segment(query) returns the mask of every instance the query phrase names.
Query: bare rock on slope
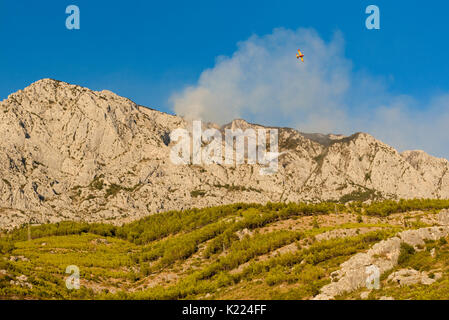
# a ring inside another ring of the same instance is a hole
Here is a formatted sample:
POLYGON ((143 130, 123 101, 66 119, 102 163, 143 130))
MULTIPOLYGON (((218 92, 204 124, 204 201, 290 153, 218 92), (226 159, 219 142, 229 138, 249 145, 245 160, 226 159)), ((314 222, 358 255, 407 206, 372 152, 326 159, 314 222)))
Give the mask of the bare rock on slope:
POLYGON ((429 277, 426 272, 422 272, 412 269, 401 269, 401 270, 394 272, 388 276, 387 281, 395 283, 401 286, 407 286, 416 284, 420 284, 429 285, 435 282, 436 280, 429 277))
POLYGON ((365 286, 370 273, 366 269, 373 266, 378 272, 378 276, 394 268, 397 264, 400 253, 401 243, 403 242, 413 246, 424 244, 426 240, 437 240, 449 235, 449 226, 440 226, 435 227, 423 228, 415 230, 407 230, 398 234, 394 237, 377 243, 369 250, 365 253, 360 253, 355 255, 341 265, 339 270, 333 273, 334 282, 324 286, 314 300, 330 300, 339 295, 359 289, 365 286))
POLYGON ((438 221, 440 225, 443 225, 448 226, 449 224, 449 210, 445 209, 446 210, 441 210, 438 214, 438 221))
MULTIPOLYGON (((100 92, 50 79, 43 79, 11 95, 0 103, 0 172, 0 228, 10 228, 26 223, 42 223, 66 220, 105 221, 117 223, 131 221, 156 212, 241 202, 304 201, 337 200, 346 195, 363 192, 371 197, 378 196, 390 198, 448 197, 447 160, 437 159, 424 154, 400 153, 367 134, 359 133, 348 137, 303 134, 294 129, 279 128, 279 149, 284 153, 279 159, 278 173, 263 176, 259 174, 260 165, 173 165, 169 156, 174 142, 169 139, 170 132, 178 128, 188 128, 192 125, 182 118, 146 108, 106 90, 100 92)), ((212 123, 204 124, 205 128, 261 128, 240 119, 222 127, 212 123)))
POLYGON ((407 162, 409 162, 412 166, 425 180, 429 182, 439 190, 438 196, 442 198, 449 198, 449 190, 447 187, 449 184, 449 163, 447 159, 433 157, 429 155, 423 151, 406 151, 401 154, 407 162))

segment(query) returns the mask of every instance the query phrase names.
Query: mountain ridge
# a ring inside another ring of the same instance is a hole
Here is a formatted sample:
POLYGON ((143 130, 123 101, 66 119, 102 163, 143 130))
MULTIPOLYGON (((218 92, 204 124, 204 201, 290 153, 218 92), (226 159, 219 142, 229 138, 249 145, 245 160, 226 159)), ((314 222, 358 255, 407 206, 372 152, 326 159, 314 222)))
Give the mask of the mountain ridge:
MULTIPOLYGON (((279 157, 279 171, 270 177, 257 175, 261 166, 245 164, 239 166, 211 165, 198 166, 192 165, 176 166, 168 159, 173 143, 169 138, 170 132, 178 128, 189 128, 189 122, 182 118, 139 105, 108 90, 93 91, 83 87, 52 79, 42 79, 0 101, 0 133, 4 138, 0 143, 0 170, 2 177, 0 181, 0 228, 11 228, 29 222, 38 223, 71 220, 127 222, 161 211, 202 207, 241 202, 286 202, 336 200, 366 200, 378 198, 449 198, 449 162, 445 159, 435 158, 421 151, 406 151, 401 153, 366 133, 356 133, 347 137, 340 135, 306 134, 290 128, 279 128, 279 151, 286 153, 279 157)), ((237 119, 224 126, 208 123, 207 127, 224 128, 265 127, 237 119)))

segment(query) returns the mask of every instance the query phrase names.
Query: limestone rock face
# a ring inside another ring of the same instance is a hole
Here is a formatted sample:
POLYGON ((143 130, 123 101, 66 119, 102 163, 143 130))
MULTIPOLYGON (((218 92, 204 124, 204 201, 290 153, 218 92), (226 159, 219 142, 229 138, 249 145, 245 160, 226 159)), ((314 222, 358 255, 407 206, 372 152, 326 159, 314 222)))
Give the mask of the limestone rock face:
POLYGON ((439 190, 434 194, 442 198, 449 198, 449 190, 447 187, 449 184, 449 173, 448 160, 440 158, 433 157, 429 155, 423 151, 406 151, 401 154, 407 162, 409 162, 416 171, 427 181, 433 185, 439 190))
MULTIPOLYGON (((109 91, 94 91, 78 86, 50 79, 43 79, 11 95, 0 104, 0 228, 11 228, 26 223, 39 223, 72 220, 126 222, 157 212, 240 202, 297 201, 337 200, 344 196, 365 193, 372 197, 394 198, 437 197, 447 198, 449 194, 448 161, 415 151, 400 153, 367 134, 359 133, 346 137, 337 135, 305 134, 293 129, 279 127, 279 170, 273 175, 260 175, 261 164, 246 164, 235 166, 223 164, 199 165, 175 165, 170 159, 170 152, 176 143, 170 140, 170 133, 179 128, 191 129, 192 124, 182 118, 140 106, 109 91)), ((205 122, 204 128, 231 129, 264 128, 239 119, 223 127, 205 122)))
MULTIPOLYGON (((397 265, 400 254, 401 243, 405 243, 414 246, 424 245, 426 241, 433 241, 438 240, 449 235, 449 226, 438 226, 411 230, 407 230, 399 233, 393 238, 387 239, 375 244, 366 252, 356 254, 340 265, 340 269, 331 275, 333 282, 323 287, 318 295, 314 297, 314 300, 330 300, 339 295, 362 288, 371 284, 370 275, 377 273, 378 278, 384 273, 392 269, 397 265)), ((429 278, 426 273, 407 271, 399 271, 390 276, 389 280, 394 281, 401 285, 407 285, 415 283, 431 284, 434 280, 429 278)))
POLYGON ((440 225, 442 225, 449 226, 449 210, 445 209, 446 210, 441 210, 438 215, 438 221, 440 225))
POLYGON ((416 284, 420 284, 429 285, 435 282, 438 278, 437 275, 434 279, 430 278, 426 272, 422 272, 412 269, 401 269, 400 271, 394 272, 388 276, 387 280, 397 284, 401 286, 407 286, 416 284))

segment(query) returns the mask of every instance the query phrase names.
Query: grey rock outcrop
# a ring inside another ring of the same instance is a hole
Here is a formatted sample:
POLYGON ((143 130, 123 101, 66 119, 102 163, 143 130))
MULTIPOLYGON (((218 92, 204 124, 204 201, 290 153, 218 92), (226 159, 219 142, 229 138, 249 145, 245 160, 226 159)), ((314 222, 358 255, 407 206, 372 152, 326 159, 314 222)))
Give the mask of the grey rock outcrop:
POLYGON ((339 295, 362 288, 367 285, 367 279, 369 283, 369 277, 373 270, 377 270, 377 277, 392 269, 397 265, 400 253, 401 243, 403 242, 413 246, 425 245, 425 240, 437 240, 449 235, 449 226, 438 226, 440 227, 420 228, 422 229, 404 231, 398 234, 394 237, 377 243, 369 250, 365 253, 360 253, 355 255, 345 262, 341 264, 340 269, 332 274, 333 282, 325 286, 321 289, 320 294, 314 297, 314 300, 330 300, 339 295))
MULTIPOLYGON (((447 160, 434 158, 421 152, 407 152, 402 154, 365 133, 358 133, 348 137, 333 135, 303 134, 290 128, 279 128, 279 171, 272 175, 259 175, 260 165, 174 165, 168 156, 175 142, 170 141, 170 132, 178 128, 190 128, 190 123, 181 118, 144 107, 108 91, 96 91, 50 79, 43 79, 11 95, 0 104, 0 228, 10 229, 25 223, 35 224, 67 220, 106 221, 116 223, 128 222, 157 212, 240 202, 258 202, 339 200, 342 196, 363 192, 384 198, 449 197, 449 165, 447 160)), ((205 123, 205 128, 261 128, 242 120, 237 120, 223 127, 205 123)))
POLYGON ((449 226, 449 210, 445 209, 446 210, 441 210, 438 214, 438 223, 441 225, 449 226))
POLYGON ((433 283, 441 277, 441 275, 436 275, 433 279, 429 277, 426 272, 422 272, 412 269, 402 269, 393 273, 388 276, 387 281, 395 283, 401 286, 407 286, 416 284, 420 284, 429 285, 433 283))

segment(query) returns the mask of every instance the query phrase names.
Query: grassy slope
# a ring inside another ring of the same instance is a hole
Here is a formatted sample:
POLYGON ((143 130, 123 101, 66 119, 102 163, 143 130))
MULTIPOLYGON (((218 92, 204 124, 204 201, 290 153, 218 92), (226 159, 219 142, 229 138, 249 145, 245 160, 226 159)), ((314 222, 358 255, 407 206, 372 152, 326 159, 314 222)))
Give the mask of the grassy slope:
MULTIPOLYGON (((449 201, 437 200, 415 200, 398 202, 386 201, 368 206, 357 202, 347 206, 333 203, 309 204, 238 204, 205 209, 162 213, 119 227, 103 224, 90 224, 67 222, 30 228, 31 240, 27 240, 29 229, 25 227, 2 236, 0 243, 0 298, 59 299, 123 298, 136 299, 308 299, 318 293, 319 289, 330 281, 330 273, 338 269, 340 264, 354 254, 366 250, 375 243, 391 236, 401 230, 426 226, 422 221, 442 208, 449 208, 449 201), (66 268, 71 264, 80 268, 81 290, 69 290, 65 288, 66 268), (410 214, 414 209, 426 211, 421 214, 410 214)), ((445 291, 449 277, 445 275, 443 279, 434 284, 435 292, 445 291)), ((373 299, 379 294, 395 296, 394 292, 373 292, 373 299)), ((448 257, 441 250, 442 258, 427 263, 439 263, 448 257)), ((357 295, 349 295, 341 298, 357 298, 357 295)), ((418 297, 427 297, 417 293, 418 297)))

